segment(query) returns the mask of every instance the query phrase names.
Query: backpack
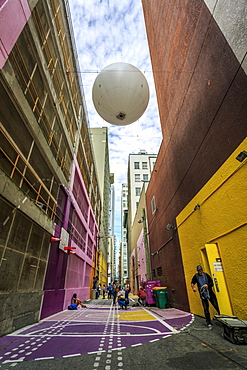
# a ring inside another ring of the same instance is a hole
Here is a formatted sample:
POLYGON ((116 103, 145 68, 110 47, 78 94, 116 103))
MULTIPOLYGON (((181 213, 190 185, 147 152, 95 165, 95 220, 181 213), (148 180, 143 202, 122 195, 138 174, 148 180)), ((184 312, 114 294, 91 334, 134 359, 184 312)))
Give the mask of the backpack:
MULTIPOLYGON (((209 290, 205 286, 201 286, 199 290, 200 294, 202 300, 203 299, 209 300, 210 298, 209 290)), ((196 276, 198 284, 199 284, 199 275, 197 272, 196 276)), ((205 272, 206 283, 208 286, 208 278, 206 273, 205 272)))
POLYGON ((77 304, 72 304, 68 306, 68 310, 77 310, 78 309, 76 305, 77 304))

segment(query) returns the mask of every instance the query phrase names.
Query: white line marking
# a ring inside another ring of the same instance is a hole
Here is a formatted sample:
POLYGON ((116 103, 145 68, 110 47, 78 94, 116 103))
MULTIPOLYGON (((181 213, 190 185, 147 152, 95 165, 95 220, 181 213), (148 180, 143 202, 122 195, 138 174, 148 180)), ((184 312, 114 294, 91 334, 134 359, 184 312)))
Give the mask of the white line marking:
POLYGON ((138 343, 138 344, 131 345, 131 347, 139 346, 143 344, 142 343, 138 343))
POLYGON ((74 357, 82 355, 80 354, 70 354, 72 355, 66 355, 62 356, 63 358, 74 357))
POLYGON ((34 360, 38 361, 41 360, 45 360, 54 359, 54 357, 45 357, 41 358, 35 358, 34 360))
POLYGON ((106 350, 96 350, 98 351, 87 352, 87 354, 95 354, 99 355, 104 352, 106 352, 106 350))
POLYGON ((151 311, 149 311, 145 308, 143 306, 143 310, 144 310, 151 315, 157 319, 155 320, 157 320, 162 323, 165 327, 169 329, 173 332, 180 332, 176 330, 173 327, 157 316, 151 311))
POLYGON ((122 347, 120 348, 113 348, 112 351, 118 350, 117 351, 124 349, 126 349, 126 347, 122 347))
POLYGON ((23 361, 25 357, 21 357, 21 358, 13 360, 6 360, 2 363, 4 364, 7 363, 22 362, 23 361))

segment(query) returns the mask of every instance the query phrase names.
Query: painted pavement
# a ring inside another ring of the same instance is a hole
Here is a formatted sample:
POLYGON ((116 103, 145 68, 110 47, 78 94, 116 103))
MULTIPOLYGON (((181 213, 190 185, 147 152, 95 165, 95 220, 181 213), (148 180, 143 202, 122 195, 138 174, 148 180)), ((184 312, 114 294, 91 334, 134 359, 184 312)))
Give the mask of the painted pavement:
POLYGON ((43 320, 37 324, 35 324, 0 338, 0 361, 4 364, 9 364, 13 366, 18 363, 25 360, 34 360, 51 359, 57 357, 70 357, 85 354, 108 352, 125 348, 138 346, 148 342, 153 342, 171 335, 178 333, 190 324, 193 320, 193 315, 185 312, 173 309, 164 310, 156 309, 146 309, 142 307, 130 307, 127 311, 113 305, 109 306, 101 305, 97 301, 97 305, 92 303, 81 309, 74 311, 63 311, 43 320))

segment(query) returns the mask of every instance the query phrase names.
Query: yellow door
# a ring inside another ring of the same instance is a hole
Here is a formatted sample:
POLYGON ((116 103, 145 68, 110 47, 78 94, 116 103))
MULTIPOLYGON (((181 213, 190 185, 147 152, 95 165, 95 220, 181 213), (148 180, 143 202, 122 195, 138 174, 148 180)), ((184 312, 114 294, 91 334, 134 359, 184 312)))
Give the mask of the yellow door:
POLYGON ((231 304, 225 279, 223 267, 221 259, 219 253, 217 244, 205 244, 205 248, 201 249, 204 267, 204 271, 208 272, 211 276, 213 280, 214 284, 214 289, 218 302, 221 314, 228 315, 233 315, 231 304))

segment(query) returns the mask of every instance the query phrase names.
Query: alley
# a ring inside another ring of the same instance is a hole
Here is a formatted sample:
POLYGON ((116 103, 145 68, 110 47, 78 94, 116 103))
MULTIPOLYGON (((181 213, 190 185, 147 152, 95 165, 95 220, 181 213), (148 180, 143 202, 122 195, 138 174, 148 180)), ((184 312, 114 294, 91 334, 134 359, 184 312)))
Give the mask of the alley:
POLYGON ((200 365, 200 369, 245 369, 246 359, 244 352, 244 346, 235 346, 223 339, 220 333, 221 328, 216 325, 212 331, 207 329, 202 318, 195 317, 191 314, 173 308, 161 310, 156 307, 133 307, 133 299, 128 310, 123 310, 109 300, 89 300, 86 308, 82 308, 75 311, 66 310, 49 317, 35 324, 0 338, 0 352, 1 368, 34 369, 53 369, 58 368, 66 369, 72 366, 76 369, 82 368, 90 370, 102 369, 106 370, 137 369, 154 369, 158 368, 171 369, 196 369, 201 356, 205 356, 204 363, 200 365))

